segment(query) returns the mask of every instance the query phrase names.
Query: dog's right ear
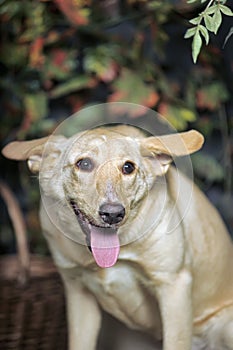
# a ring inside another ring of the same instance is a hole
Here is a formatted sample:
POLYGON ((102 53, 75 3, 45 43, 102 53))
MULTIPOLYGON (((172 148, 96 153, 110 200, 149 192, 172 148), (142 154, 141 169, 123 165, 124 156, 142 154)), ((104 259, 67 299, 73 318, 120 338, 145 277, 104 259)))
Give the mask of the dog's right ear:
POLYGON ((186 132, 171 134, 159 136, 153 136, 145 138, 140 140, 140 144, 141 154, 146 157, 152 160, 154 164, 156 164, 157 175, 163 175, 166 173, 173 158, 177 157, 186 156, 193 153, 197 151, 203 146, 204 138, 202 134, 195 130, 191 130, 186 132))
POLYGON ((42 156, 45 145, 48 140, 50 136, 38 139, 29 141, 16 141, 12 142, 5 146, 2 150, 2 154, 7 158, 14 160, 28 160, 28 165, 30 170, 34 173, 35 173, 39 172, 42 156))

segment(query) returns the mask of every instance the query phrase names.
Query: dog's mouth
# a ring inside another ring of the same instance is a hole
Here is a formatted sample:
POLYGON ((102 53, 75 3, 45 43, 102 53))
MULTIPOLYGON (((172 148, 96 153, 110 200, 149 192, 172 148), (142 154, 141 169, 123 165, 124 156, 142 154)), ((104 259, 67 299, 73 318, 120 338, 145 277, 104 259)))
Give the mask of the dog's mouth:
POLYGON ((92 253, 95 260, 98 266, 102 268, 107 268, 113 266, 117 261, 120 249, 120 245, 119 238, 117 234, 117 226, 115 225, 101 226, 94 224, 92 220, 85 215, 78 207, 76 203, 71 199, 70 204, 78 220, 80 226, 86 237, 86 242, 88 247, 92 253))

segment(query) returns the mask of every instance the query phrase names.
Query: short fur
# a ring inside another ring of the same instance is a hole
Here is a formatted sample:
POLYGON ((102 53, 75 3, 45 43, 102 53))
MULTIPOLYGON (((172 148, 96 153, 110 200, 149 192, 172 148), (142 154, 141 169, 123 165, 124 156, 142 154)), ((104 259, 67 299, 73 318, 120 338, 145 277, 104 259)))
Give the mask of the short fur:
POLYGON ((171 158, 193 153, 202 147, 203 138, 197 131, 159 137, 146 137, 136 128, 123 125, 109 128, 99 128, 84 132, 69 139, 58 136, 31 141, 11 143, 4 148, 3 153, 8 158, 19 160, 28 159, 29 168, 36 174, 40 169, 41 186, 45 196, 53 200, 54 214, 58 213, 63 233, 53 224, 42 204, 40 215, 42 227, 49 244, 52 254, 64 281, 67 299, 69 328, 69 350, 95 350, 101 322, 101 307, 130 327, 150 334, 157 339, 163 339, 163 350, 207 349, 212 350, 233 350, 233 244, 218 213, 195 185, 183 175, 178 176, 174 167, 170 166, 171 158), (99 268, 85 243, 85 235, 80 226, 73 210, 80 210, 93 227, 104 225, 99 209, 103 203, 120 203, 125 209, 124 218, 118 223, 113 225, 119 238, 121 246, 117 262, 110 268, 99 268), (92 170, 85 172, 77 166, 79 160, 87 157, 92 158, 94 165, 92 170), (122 167, 127 160, 136 165, 131 174, 123 174, 122 167), (192 192, 192 199, 188 206, 186 194, 192 192), (83 238, 83 245, 75 242, 75 236, 83 238), (181 179, 182 189, 178 194, 178 186, 181 179), (156 225, 152 225, 159 214, 161 213, 156 225), (44 149, 43 159, 47 162, 41 163, 44 149))

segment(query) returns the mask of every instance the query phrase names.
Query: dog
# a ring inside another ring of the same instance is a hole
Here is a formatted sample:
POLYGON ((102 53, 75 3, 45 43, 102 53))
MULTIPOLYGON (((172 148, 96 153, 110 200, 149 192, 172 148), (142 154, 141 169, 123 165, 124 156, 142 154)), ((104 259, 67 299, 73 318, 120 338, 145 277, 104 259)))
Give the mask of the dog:
POLYGON ((148 333, 158 340, 162 340, 163 350, 188 350, 192 349, 233 350, 233 243, 218 213, 201 191, 171 163, 174 159, 199 151, 204 141, 203 135, 194 130, 181 133, 159 136, 149 136, 139 129, 130 125, 99 126, 67 138, 60 136, 53 136, 31 141, 17 141, 6 145, 2 152, 5 157, 17 160, 27 160, 31 172, 40 174, 42 201, 40 213, 41 224, 55 262, 63 279, 67 301, 70 350, 95 350, 101 323, 101 308, 112 315, 130 328, 148 333))

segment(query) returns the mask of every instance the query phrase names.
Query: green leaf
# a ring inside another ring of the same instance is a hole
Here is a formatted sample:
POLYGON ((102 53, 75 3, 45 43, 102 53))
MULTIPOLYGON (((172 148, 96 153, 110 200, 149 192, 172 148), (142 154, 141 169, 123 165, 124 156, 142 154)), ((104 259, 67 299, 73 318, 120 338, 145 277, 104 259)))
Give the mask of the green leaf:
POLYGON ((151 84, 147 84, 143 79, 143 78, 139 73, 126 68, 123 68, 119 77, 115 81, 113 85, 114 89, 113 93, 109 99, 112 102, 125 101, 140 104, 151 107, 150 106, 156 103, 159 97, 153 86, 151 84))
POLYGON ((190 22, 190 23, 195 25, 199 24, 200 20, 201 20, 199 16, 194 18, 188 21, 190 22))
POLYGON ((204 21, 207 29, 211 32, 214 32, 214 21, 213 17, 209 16, 210 15, 205 15, 204 17, 204 21))
POLYGON ((192 122, 196 120, 196 116, 194 112, 193 111, 178 105, 168 104, 163 106, 163 111, 158 110, 160 111, 158 112, 162 112, 162 114, 176 129, 181 131, 186 129, 188 125, 189 122, 192 122))
POLYGON ((233 12, 232 11, 229 7, 222 5, 219 6, 221 12, 228 16, 233 16, 233 12))
POLYGON ((8 67, 14 67, 14 69, 21 66, 23 67, 26 65, 28 54, 29 47, 26 45, 21 44, 19 50, 19 46, 14 43, 12 43, 8 40, 4 46, 4 50, 1 51, 1 62, 2 62, 8 67))
POLYGON ((48 104, 47 95, 43 92, 38 92, 40 93, 32 94, 26 94, 24 97, 24 104, 25 110, 28 115, 31 119, 32 121, 36 121, 46 117, 46 116, 48 112, 48 104))
POLYGON ((8 20, 20 13, 20 11, 22 6, 23 5, 19 3, 21 2, 13 1, 1 1, 0 6, 0 15, 4 15, 7 14, 8 20))
POLYGON ((200 154, 193 155, 192 158, 192 162, 194 167, 194 171, 196 172, 198 176, 212 182, 214 181, 218 182, 224 179, 224 170, 220 163, 218 163, 216 159, 211 156, 207 155, 208 154, 198 153, 200 154))
POLYGON ((207 15, 214 14, 218 8, 218 5, 214 5, 210 6, 210 7, 205 9, 204 11, 204 15, 209 14, 207 15))
POLYGON ((55 88, 51 91, 50 95, 52 98, 56 98, 74 92, 88 87, 90 83, 90 77, 84 76, 81 76, 71 79, 55 88))
POLYGON ((196 63, 198 55, 199 55, 201 49, 202 43, 202 39, 200 35, 199 31, 197 31, 194 36, 192 44, 192 55, 194 63, 196 63))
POLYGON ((197 90, 196 95, 196 103, 198 108, 203 109, 207 109, 211 111, 217 110, 221 105, 222 103, 226 102, 229 98, 229 93, 225 86, 222 82, 218 81, 210 83, 208 85, 204 86, 197 90))
POLYGON ((184 36, 185 39, 189 38, 193 36, 194 36, 194 35, 196 31, 196 27, 194 28, 189 28, 186 32, 184 36))
POLYGON ((214 33, 217 34, 217 32, 222 22, 222 16, 220 11, 219 8, 218 8, 215 13, 214 12, 213 19, 214 33))
POLYGON ((205 39, 206 43, 207 46, 209 42, 209 34, 207 30, 203 25, 199 25, 199 28, 201 33, 205 39))
POLYGON ((188 122, 194 122, 196 119, 196 115, 192 110, 185 108, 181 107, 180 110, 180 115, 183 119, 184 120, 188 122))

